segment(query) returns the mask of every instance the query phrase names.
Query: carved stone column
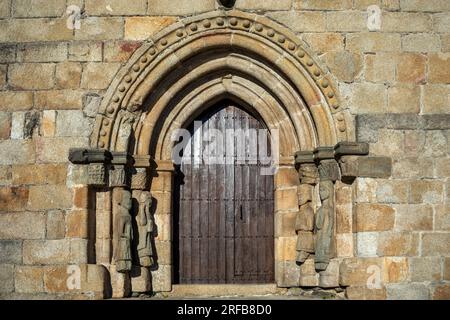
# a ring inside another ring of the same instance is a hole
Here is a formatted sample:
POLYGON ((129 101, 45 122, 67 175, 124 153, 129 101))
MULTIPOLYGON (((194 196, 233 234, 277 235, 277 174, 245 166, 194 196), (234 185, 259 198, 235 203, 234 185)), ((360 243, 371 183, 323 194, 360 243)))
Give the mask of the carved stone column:
POLYGON ((298 189, 299 207, 299 212, 296 218, 295 226, 295 230, 297 234, 297 244, 296 248, 297 252, 296 260, 298 264, 303 264, 310 255, 314 253, 314 210, 313 201, 314 187, 317 181, 318 175, 317 167, 314 162, 314 156, 313 152, 298 152, 296 155, 296 165, 299 175, 300 184, 298 189))

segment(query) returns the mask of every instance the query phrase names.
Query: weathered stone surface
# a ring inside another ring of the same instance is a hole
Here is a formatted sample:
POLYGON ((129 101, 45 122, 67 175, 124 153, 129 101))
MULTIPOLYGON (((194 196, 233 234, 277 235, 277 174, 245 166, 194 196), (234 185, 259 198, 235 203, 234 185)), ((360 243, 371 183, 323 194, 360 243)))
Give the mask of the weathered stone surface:
POLYGON ((86 118, 82 110, 61 110, 57 112, 56 131, 56 136, 63 137, 88 137, 91 135, 93 127, 93 119, 86 118))
POLYGON ((31 210, 56 209, 61 209, 70 208, 72 203, 72 192, 64 185, 44 185, 42 186, 32 186, 30 187, 28 207, 31 210))
POLYGON ((449 300, 450 298, 450 285, 446 283, 442 283, 444 284, 439 284, 432 287, 431 294, 432 294, 431 299, 436 300, 449 300))
POLYGON ((0 140, 0 150, 2 153, 2 157, 0 157, 0 165, 24 164, 31 163, 35 161, 35 148, 34 144, 29 140, 0 140))
POLYGON ((296 253, 297 237, 293 236, 294 237, 282 237, 275 239, 275 260, 284 261, 286 260, 291 261, 295 261, 296 257, 296 253))
POLYGON ((444 186, 442 182, 434 180, 419 180, 411 182, 411 190, 410 199, 411 203, 443 203, 443 188, 444 186))
POLYGON ((147 293, 151 291, 152 290, 151 285, 151 274, 148 268, 137 267, 133 267, 133 268, 130 275, 131 277, 131 284, 132 292, 137 293, 147 293))
POLYGON ((414 257, 409 259, 409 265, 411 276, 411 281, 414 282, 435 281, 439 281, 441 278, 441 259, 438 257, 414 257))
POLYGON ((422 236, 422 256, 434 256, 441 255, 443 256, 448 255, 448 243, 450 243, 450 233, 424 233, 422 236))
POLYGON ((44 291, 43 280, 44 271, 42 267, 28 266, 16 266, 15 273, 15 291, 19 293, 38 293, 44 291))
POLYGON ((344 259, 340 265, 339 282, 341 286, 367 285, 369 280, 373 278, 381 283, 382 277, 383 258, 348 258, 344 259))
POLYGON ((430 31, 432 27, 432 21, 430 16, 426 14, 420 13, 396 12, 387 12, 383 14, 382 31, 395 32, 423 32, 430 31))
POLYGON ((73 210, 68 212, 66 218, 66 230, 67 228, 66 236, 69 238, 80 238, 87 239, 89 230, 88 229, 88 210, 73 210))
POLYGON ((367 30, 366 12, 358 11, 334 11, 332 12, 328 12, 326 16, 326 31, 345 31, 349 32, 358 31, 363 31, 367 30))
POLYGON ((375 54, 369 54, 365 55, 365 63, 364 76, 367 81, 380 83, 389 82, 393 82, 395 78, 395 63, 392 58, 392 54, 378 52, 375 54))
POLYGON ((358 202, 376 202, 376 197, 377 181, 376 179, 368 178, 357 178, 355 183, 356 183, 355 189, 356 191, 356 199, 354 199, 358 202))
POLYGON ((285 189, 277 190, 275 192, 275 210, 277 211, 281 211, 285 210, 287 211, 291 210, 296 211, 298 210, 298 202, 297 189, 296 187, 294 188, 285 189))
POLYGON ((0 42, 26 42, 49 41, 61 41, 73 39, 73 31, 67 27, 67 18, 61 18, 57 19, 12 19, 0 21, 0 42))
POLYGON ((338 0, 334 1, 320 0, 294 0, 294 10, 322 10, 326 11, 329 10, 335 10, 352 9, 352 0, 338 0))
POLYGON ((425 284, 411 283, 407 283, 403 284, 386 284, 387 292, 387 299, 390 300, 429 300, 429 290, 425 284))
POLYGON ((47 89, 51 89, 54 85, 54 64, 43 63, 39 64, 29 63, 24 64, 16 64, 10 65, 8 75, 10 85, 17 90, 24 90, 47 89), (31 77, 31 73, 33 76, 31 77))
POLYGON ((24 264, 28 265, 45 264, 61 264, 70 263, 70 242, 66 238, 61 240, 25 240, 23 243, 23 259, 24 264))
POLYGON ((61 17, 66 9, 66 0, 15 0, 14 3, 13 9, 12 11, 13 17, 25 18, 26 17, 61 17))
POLYGON ((164 16, 162 17, 130 17, 125 20, 125 40, 145 40, 149 38, 153 35, 160 31, 164 28, 176 22, 176 17, 164 16))
POLYGON ((355 229, 357 232, 368 231, 383 231, 392 230, 394 226, 395 210, 390 206, 378 204, 357 204, 355 214, 356 214, 354 224, 355 222, 355 229))
POLYGON ((67 43, 61 42, 63 43, 49 43, 27 44, 19 45, 17 51, 17 60, 21 62, 61 62, 66 60, 68 52, 67 43))
POLYGON ((384 272, 383 281, 385 283, 393 283, 404 282, 408 281, 410 272, 408 262, 408 258, 402 257, 388 257, 384 259, 384 263, 383 272, 384 272))
MULTIPOLYGON (((115 41, 113 42, 107 42, 104 46, 104 58, 105 62, 126 62, 132 55, 143 43, 139 41, 115 41)), ((136 17, 136 19, 138 18, 140 17, 136 17)), ((139 18, 142 19, 144 18, 139 18)))
POLYGON ((88 17, 83 19, 82 28, 75 30, 75 40, 107 40, 122 39, 124 32, 123 27, 124 23, 124 19, 119 17, 88 17))
POLYGON ((440 51, 440 39, 438 35, 428 34, 409 34, 402 37, 402 46, 403 50, 407 51, 418 52, 435 52, 440 51))
POLYGON ((88 63, 84 68, 81 83, 81 87, 87 89, 106 89, 110 83, 113 77, 116 73, 119 67, 118 63, 88 63))
POLYGON ((393 180, 377 179, 376 194, 376 200, 381 203, 407 203, 409 194, 409 185, 405 181, 399 180, 400 181, 393 180))
POLYGON ((417 84, 424 83, 426 78, 426 56, 419 54, 409 54, 405 53, 398 56, 396 59, 397 64, 396 69, 396 80, 400 82, 404 82, 413 83, 417 84))
POLYGON ((450 113, 449 103, 450 91, 450 87, 445 85, 433 84, 423 86, 424 90, 423 95, 424 113, 437 114, 450 113))
POLYGON ((439 205, 435 206, 435 222, 434 226, 436 230, 445 231, 450 231, 450 205, 439 205))
POLYGON ((22 260, 22 241, 18 240, 0 240, 0 264, 21 264, 22 260))
POLYGON ((11 132, 11 114, 6 112, 0 112, 0 140, 2 140, 9 139, 11 132))
POLYGON ((326 270, 319 273, 319 286, 323 288, 334 288, 339 287, 339 261, 334 259, 335 260, 331 260, 326 270))
POLYGON ((46 218, 44 214, 38 213, 25 213, 17 212, 15 213, 2 213, 0 216, 0 239, 41 239, 45 237, 45 222, 46 218), (15 228, 11 228, 12 225, 15 228))
POLYGON ((352 233, 345 233, 343 234, 337 234, 336 237, 336 254, 338 258, 342 258, 351 257, 353 256, 354 244, 354 238, 352 233))
POLYGON ((64 212, 63 212, 59 210, 52 210, 47 212, 46 238, 49 239, 63 239, 65 236, 65 228, 66 230, 65 221, 65 217, 64 212))
POLYGON ((387 288, 383 287, 379 289, 370 289, 366 286, 351 286, 347 288, 346 289, 346 297, 351 300, 385 300, 386 298, 386 289, 387 288))
POLYGON ((357 78, 360 73, 362 69, 362 58, 360 54, 355 53, 347 51, 339 51, 335 52, 332 52, 325 54, 324 58, 327 65, 335 76, 340 80, 346 82, 353 82, 357 78))
POLYGON ((64 164, 39 164, 35 165, 16 165, 12 166, 12 180, 15 185, 21 185, 54 184, 64 184, 66 180, 67 170, 67 166, 64 164))
POLYGON ((98 62, 102 61, 102 49, 103 47, 101 42, 74 42, 69 45, 69 49, 68 56, 70 61, 74 61, 85 62, 89 61, 94 62, 98 62))
POLYGON ((157 270, 151 272, 152 276, 152 283, 153 291, 156 292, 166 292, 171 291, 172 287, 171 282, 171 271, 172 267, 169 265, 159 265, 157 270))
POLYGON ((14 111, 29 110, 33 105, 33 96, 32 92, 12 91, 0 91, 0 110, 5 111, 14 111))
POLYGON ((344 48, 344 36, 339 33, 304 33, 302 38, 313 50, 319 54, 321 53, 333 51, 342 51, 344 48))
POLYGON ((87 0, 85 4, 85 9, 87 14, 95 16, 106 15, 116 15, 120 16, 127 15, 140 15, 145 14, 147 7, 147 0, 139 0, 128 3, 124 2, 120 0, 87 0))
POLYGON ((14 291, 14 265, 8 264, 0 264, 0 293, 10 293, 14 291))
POLYGON ((88 138, 86 137, 60 137, 56 138, 40 138, 36 139, 36 147, 37 159, 36 159, 38 163, 63 163, 67 162, 67 156, 70 148, 79 147, 85 147, 89 145, 88 138))
POLYGON ((81 79, 82 67, 80 63, 72 62, 67 62, 56 65, 56 71, 55 75, 56 79, 56 87, 63 89, 75 89, 79 87, 81 79))
POLYGON ((395 230, 402 231, 425 231, 433 229, 433 210, 431 206, 427 205, 395 205, 395 230))
POLYGON ((280 167, 274 177, 275 179, 275 185, 278 187, 286 187, 298 185, 299 181, 298 180, 298 174, 294 167, 290 167, 292 168, 280 167))
POLYGON ((407 232, 383 232, 379 234, 378 247, 377 254, 380 256, 414 256, 418 254, 419 242, 419 238, 418 234, 411 233, 407 232))
POLYGON ((450 19, 448 13, 443 12, 445 13, 441 13, 435 14, 433 16, 433 30, 439 33, 448 33, 448 32, 450 25, 450 19))
MULTIPOLYGON (((346 39, 346 49, 351 51, 376 52, 385 52, 396 51, 400 50, 401 46, 401 39, 399 34, 393 33, 387 33, 371 32, 369 33, 351 33, 347 34, 346 39)), ((390 63, 387 60, 386 63, 390 63)))
POLYGON ((68 89, 64 90, 57 90, 43 91, 39 91, 35 93, 35 107, 38 109, 44 110, 48 109, 57 110, 80 109, 82 105, 82 98, 83 92, 79 90, 73 90, 68 89))
POLYGON ((319 285, 319 273, 316 272, 315 267, 314 260, 312 259, 307 259, 300 267, 299 285, 303 287, 315 287, 319 285))
MULTIPOLYGON (((216 1, 214 0, 197 0, 193 1, 189 0, 181 0, 175 3, 170 0, 148 0, 148 6, 147 13, 150 15, 187 15, 209 11, 213 10, 215 9, 216 1)), ((246 1, 253 1, 251 0, 245 0, 240 3, 246 1)))
POLYGON ((269 17, 287 26, 293 30, 299 32, 321 32, 326 31, 326 23, 325 16, 318 12, 291 12, 281 11, 279 12, 272 12, 268 13, 269 17))
POLYGON ((279 285, 279 287, 295 287, 299 285, 300 271, 299 267, 295 261, 275 261, 276 275, 276 281, 279 285))
POLYGON ((388 89, 388 112, 397 113, 419 113, 420 109, 420 88, 416 86, 395 86, 388 89))
POLYGON ((350 101, 350 106, 355 113, 381 113, 386 112, 386 90, 385 86, 381 84, 362 83, 360 84, 353 84, 351 87, 352 93, 350 101))
POLYGON ((55 135, 56 129, 56 116, 57 114, 55 110, 44 110, 42 116, 42 118, 40 122, 41 127, 40 128, 40 134, 44 137, 52 137, 55 135))
POLYGON ((378 233, 376 232, 358 232, 356 235, 357 247, 356 245, 357 252, 357 256, 362 257, 372 257, 377 256, 378 237, 378 233))
POLYGON ((423 158, 419 160, 413 157, 411 158, 407 158, 398 160, 394 160, 393 165, 393 178, 415 178, 419 176, 426 178, 431 178, 434 176, 433 169, 433 162, 432 158, 423 158))
POLYGON ((443 54, 434 54, 430 55, 429 60, 429 81, 435 83, 450 83, 450 54, 443 54))
POLYGON ((0 17, 3 18, 8 17, 10 16, 11 8, 11 2, 9 1, 2 1, 0 4, 0 17))

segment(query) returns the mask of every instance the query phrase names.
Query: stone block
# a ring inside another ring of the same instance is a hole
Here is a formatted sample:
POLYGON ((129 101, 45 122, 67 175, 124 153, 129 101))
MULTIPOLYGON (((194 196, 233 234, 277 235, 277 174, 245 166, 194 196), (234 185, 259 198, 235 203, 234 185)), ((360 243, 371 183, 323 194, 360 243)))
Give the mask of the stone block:
POLYGON ((9 139, 11 132, 11 114, 6 112, 0 112, 0 140, 2 140, 9 139))
POLYGON ((319 286, 322 288, 334 288, 339 287, 339 261, 335 259, 331 260, 326 270, 319 273, 319 286))
MULTIPOLYGON (((367 32, 359 32, 357 33, 351 33, 347 34, 346 39, 346 49, 352 51, 374 53, 376 52, 378 57, 379 52, 384 52, 401 51, 401 39, 399 34, 393 33, 367 32)), ((380 57, 388 57, 388 55, 381 54, 380 57)), ((383 61, 389 66, 389 61, 383 61)))
POLYGON ((351 0, 338 0, 334 1, 320 0, 294 0, 294 10, 321 10, 325 11, 351 9, 353 4, 351 0))
POLYGON ((120 17, 88 17, 83 19, 82 26, 79 30, 75 30, 75 40, 87 40, 91 41, 102 40, 108 40, 123 39, 124 33, 124 19, 120 17))
POLYGON ((449 103, 450 91, 450 87, 445 85, 435 84, 431 84, 423 86, 423 97, 424 113, 437 114, 450 113, 449 103))
POLYGON ((83 91, 77 90, 57 90, 43 91, 39 91, 35 93, 35 108, 42 110, 60 110, 81 109, 82 105, 82 101, 83 91))
POLYGON ((157 16, 155 17, 132 17, 126 18, 125 23, 125 40, 145 40, 156 34, 163 29, 177 21, 175 17, 165 16, 157 16))
POLYGON ((14 291, 14 265, 10 264, 0 264, 0 294, 6 294, 10 293, 14 291))
POLYGON ((405 205, 398 205, 394 206, 395 212, 395 225, 394 229, 400 231, 425 231, 433 229, 433 208, 429 205, 416 205, 409 204, 405 205))
POLYGON ((12 13, 13 17, 17 18, 40 17, 61 17, 64 13, 66 9, 66 0, 15 0, 14 3, 12 13))
POLYGON ((368 178, 357 178, 355 184, 356 184, 355 188, 356 202, 375 202, 377 201, 376 196, 377 185, 377 181, 376 179, 368 178))
POLYGON ((275 178, 275 186, 278 187, 286 187, 295 186, 299 184, 299 180, 298 173, 294 167, 280 167, 275 175, 274 180, 275 178))
POLYGON ((155 241, 156 254, 157 258, 157 262, 158 264, 167 265, 171 264, 172 258, 172 242, 170 241, 155 241))
POLYGON ((383 276, 383 283, 392 283, 405 282, 409 280, 410 269, 409 269, 408 258, 402 257, 388 257, 384 259, 383 276))
POLYGON ((78 238, 87 239, 89 234, 88 223, 89 214, 87 210, 73 210, 68 212, 66 218, 66 230, 67 228, 66 236, 69 238, 78 238))
POLYGON ((62 42, 60 43, 51 43, 23 44, 18 46, 17 53, 17 61, 24 62, 61 62, 66 60, 68 52, 67 43, 62 42))
POLYGON ((386 104, 386 89, 383 84, 361 83, 356 83, 351 85, 352 94, 350 100, 350 106, 355 113, 382 113, 386 112, 387 105, 386 104))
POLYGON ((6 85, 7 81, 7 66, 5 65, 0 65, 0 88, 2 88, 6 85))
POLYGON ((0 110, 5 111, 17 111, 28 110, 32 108, 33 104, 33 92, 11 91, 0 91, 0 110))
POLYGON ((422 256, 439 256, 439 255, 443 256, 448 255, 449 250, 448 249, 448 245, 450 242, 450 233, 422 233, 422 256))
POLYGON ((363 66, 362 59, 360 54, 348 51, 337 51, 333 52, 329 52, 324 55, 324 59, 326 64, 330 69, 334 76, 336 76, 340 80, 346 82, 353 82, 360 74, 363 66))
POLYGON ((450 280, 450 258, 445 257, 443 263, 443 280, 450 280))
POLYGON ((434 204, 443 202, 443 188, 444 186, 442 182, 434 180, 416 180, 411 182, 410 189, 410 203, 429 203, 434 204))
POLYGON ((329 31, 352 32, 364 31, 367 30, 367 22, 366 13, 361 11, 343 11, 333 11, 327 12, 326 17, 326 30, 329 31))
POLYGON ((393 86, 388 89, 388 112, 395 113, 419 113, 420 109, 420 97, 421 93, 419 87, 409 85, 411 86, 393 86))
POLYGON ((354 230, 357 232, 372 231, 383 231, 392 230, 394 226, 395 211, 391 206, 379 204, 360 204, 362 203, 356 205, 355 210, 355 218, 354 222, 355 226, 354 230))
POLYGON ((352 257, 354 248, 353 244, 354 242, 352 233, 345 233, 343 234, 337 234, 336 237, 336 254, 338 258, 343 258, 352 257))
POLYGON ((431 178, 434 176, 433 169, 433 158, 423 158, 419 159, 416 157, 409 157, 411 158, 406 158, 393 161, 393 178, 416 178, 418 177, 431 178))
POLYGON ((147 293, 151 292, 152 288, 151 283, 151 273, 148 268, 137 267, 133 267, 132 271, 131 272, 131 284, 132 292, 135 293, 147 293))
POLYGON ((61 89, 75 89, 79 87, 81 79, 82 67, 80 63, 74 62, 64 62, 66 63, 56 64, 56 71, 55 75, 56 79, 56 86, 61 89))
POLYGON ((172 266, 170 265, 159 265, 157 269, 151 272, 152 276, 152 282, 153 292, 170 292, 172 289, 171 281, 172 277, 172 266))
POLYGON ((93 16, 109 16, 107 15, 115 16, 142 15, 146 13, 147 5, 147 0, 138 0, 127 3, 120 0, 87 0, 85 3, 85 9, 87 14, 93 16))
POLYGON ((295 261, 277 261, 275 267, 276 268, 275 275, 275 281, 279 287, 285 288, 288 287, 295 287, 299 285, 299 281, 300 271, 299 267, 295 261))
POLYGON ((409 185, 406 181, 400 180, 395 180, 377 179, 376 194, 376 198, 377 202, 382 203, 407 203, 409 195, 409 185))
POLYGON ((0 190, 0 211, 20 211, 24 209, 28 200, 29 192, 28 188, 24 187, 2 187, 0 190))
POLYGON ((64 184, 66 180, 67 168, 65 164, 39 164, 35 165, 12 165, 12 176, 13 184, 18 185, 28 185, 51 184, 64 184))
MULTIPOLYGON (((214 10, 216 5, 216 1, 212 0, 180 0, 175 3, 170 0, 148 0, 148 6, 147 13, 152 16, 161 15, 190 15, 203 12, 214 10)), ((240 1, 241 3, 245 1, 251 1, 253 0, 244 0, 244 1, 240 1)), ((275 2, 271 1, 272 5, 275 2)), ((283 0, 282 2, 287 0, 283 0)), ((259 1, 256 3, 260 3, 259 1)))
POLYGON ((0 18, 5 18, 10 16, 11 8, 11 1, 2 1, 0 4, 0 18))
POLYGON ((36 161, 39 163, 67 163, 67 157, 70 148, 79 147, 85 147, 89 145, 89 141, 88 137, 57 137, 53 138, 40 138, 36 139, 36 147, 37 157, 36 161))
POLYGON ((389 82, 393 82, 395 78, 395 62, 391 59, 391 55, 387 53, 378 52, 375 54, 369 54, 365 56, 365 61, 364 76, 366 81, 382 83, 389 82))
POLYGON ((299 285, 302 287, 315 287, 319 286, 319 273, 316 272, 315 267, 314 260, 312 259, 307 259, 300 267, 299 285))
POLYGON ((93 129, 94 123, 93 119, 85 117, 84 112, 80 110, 61 110, 57 112, 56 129, 56 136, 61 137, 89 137, 91 134, 93 129))
POLYGON ((275 239, 275 260, 280 261, 295 261, 297 252, 296 250, 297 242, 297 237, 293 236, 294 237, 282 237, 275 239))
POLYGON ((377 252, 378 256, 414 256, 418 255, 419 241, 419 235, 414 233, 406 232, 383 232, 379 234, 378 244, 378 248, 377 252))
POLYGON ((427 3, 423 1, 419 0, 400 0, 401 9, 405 11, 419 11, 430 12, 449 11, 450 9, 450 3, 444 0, 437 0, 430 3, 427 3))
POLYGON ((34 143, 30 140, 0 140, 0 150, 2 154, 2 157, 0 157, 0 165, 24 164, 29 163, 33 163, 35 160, 35 150, 34 143))
MULTIPOLYGON (((4 44, 0 44, 0 63, 11 63, 16 62, 16 46, 14 45, 4 44)), ((1 5, 6 2, 2 2, 0 5, 1 7, 1 5)))
POLYGON ((426 79, 426 65, 427 59, 425 55, 412 53, 405 53, 396 57, 396 63, 397 61, 396 70, 396 80, 400 82, 412 83, 419 84, 424 83, 426 79))
POLYGON ((69 50, 68 55, 69 61, 88 62, 98 62, 102 61, 103 49, 102 42, 98 41, 99 42, 86 42, 72 42, 69 46, 69 50))
POLYGON ((387 292, 387 300, 427 300, 431 297, 427 285, 418 283, 399 283, 397 284, 386 284, 387 292))
POLYGON ((40 128, 40 132, 43 137, 52 137, 55 135, 56 129, 56 116, 57 114, 55 110, 44 110, 42 116, 41 122, 40 123, 41 127, 40 128))
POLYGON ((283 189, 279 189, 275 190, 275 210, 278 211, 298 211, 298 202, 297 187, 293 187, 295 188, 283 189))
POLYGON ((333 51, 342 51, 344 48, 344 36, 339 33, 303 33, 303 39, 317 54, 333 51))
POLYGON ((85 89, 95 89, 99 90, 107 88, 114 76, 118 70, 120 65, 116 63, 88 63, 84 68, 82 77, 81 82, 81 87, 85 89))
POLYGON ((6 43, 50 41, 59 41, 70 40, 74 38, 72 29, 67 28, 67 18, 56 18, 54 19, 9 19, 0 21, 0 41, 6 43))
POLYGON ((326 31, 326 16, 319 12, 314 12, 310 11, 304 12, 292 12, 280 11, 278 12, 269 12, 267 15, 271 18, 287 26, 291 29, 296 32, 322 32, 326 31))
POLYGON ((70 208, 72 205, 72 192, 64 185, 45 185, 41 186, 30 186, 29 201, 27 206, 30 210, 63 209, 70 208))
POLYGON ((62 239, 60 240, 24 240, 23 245, 23 258, 24 264, 28 265, 51 264, 65 264, 70 263, 70 241, 66 239, 62 239))
POLYGON ((450 54, 439 53, 437 54, 431 54, 429 57, 429 81, 433 83, 446 83, 446 84, 450 83, 450 54))
POLYGON ((444 231, 450 231, 450 205, 439 205, 435 206, 435 218, 434 226, 435 230, 444 231))
POLYGON ((350 300, 385 300, 386 298, 386 289, 383 285, 383 287, 379 289, 370 289, 366 286, 351 286, 347 288, 346 289, 346 297, 350 300))
POLYGON ((63 211, 57 210, 52 210, 47 212, 46 238, 49 239, 63 239, 65 236, 65 231, 66 227, 65 222, 65 216, 63 211))
POLYGON ((42 267, 34 266, 16 266, 15 273, 15 292, 22 293, 37 293, 44 292, 44 288, 43 281, 44 271, 42 267))
POLYGON ((358 232, 356 235, 356 239, 357 243, 356 250, 357 256, 362 257, 373 257, 377 256, 378 236, 378 232, 358 232))
POLYGON ((8 78, 9 83, 11 87, 17 90, 26 90, 49 89, 53 88, 54 84, 54 72, 55 68, 54 64, 44 63, 25 63, 23 64, 13 64, 9 66, 8 78), (30 76, 32 73, 32 77, 30 76))
POLYGON ((437 281, 441 280, 441 257, 413 257, 409 259, 409 265, 411 281, 414 282, 437 281))
POLYGON ((404 51, 419 52, 436 52, 440 51, 440 36, 433 34, 422 33, 424 34, 410 34, 402 36, 402 47, 404 51))
POLYGON ((296 235, 295 230, 295 223, 297 218, 298 212, 285 212, 277 214, 276 221, 280 221, 275 223, 275 236, 278 237, 285 237, 294 236, 296 235))
POLYGON ((22 241, 18 240, 0 240, 0 264, 21 264, 22 262, 22 241))
POLYGON ((432 20, 430 15, 422 13, 396 12, 385 12, 383 15, 382 29, 381 30, 385 32, 426 32, 432 30, 432 20))
POLYGON ((450 18, 447 12, 443 13, 434 14, 433 17, 433 29, 435 32, 442 33, 448 33, 448 31, 450 27, 450 18))
POLYGON ((450 285, 447 283, 441 283, 443 284, 438 284, 433 286, 431 290, 431 299, 434 300, 450 300, 450 285))
POLYGON ((143 43, 139 41, 112 41, 104 44, 104 58, 105 62, 127 62, 132 55, 143 43))
POLYGON ((0 239, 43 239, 45 236, 45 228, 46 218, 45 214, 34 212, 36 213, 22 212, 17 212, 13 213, 2 213, 0 216, 0 239))
POLYGON ((341 286, 352 286, 356 285, 365 286, 370 282, 371 284, 374 279, 380 283, 381 283, 382 279, 383 258, 347 258, 342 261, 340 265, 339 276, 339 282, 341 286))

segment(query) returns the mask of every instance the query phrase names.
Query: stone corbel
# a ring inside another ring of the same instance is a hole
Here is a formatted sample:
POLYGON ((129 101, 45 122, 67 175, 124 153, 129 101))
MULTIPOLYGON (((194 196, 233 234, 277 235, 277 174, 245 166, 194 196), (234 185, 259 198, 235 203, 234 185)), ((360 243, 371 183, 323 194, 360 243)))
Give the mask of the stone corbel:
POLYGON ((87 177, 86 182, 88 186, 103 187, 107 185, 108 176, 107 171, 107 166, 111 159, 111 154, 105 150, 97 149, 75 148, 69 150, 69 161, 76 165, 87 165, 87 177))

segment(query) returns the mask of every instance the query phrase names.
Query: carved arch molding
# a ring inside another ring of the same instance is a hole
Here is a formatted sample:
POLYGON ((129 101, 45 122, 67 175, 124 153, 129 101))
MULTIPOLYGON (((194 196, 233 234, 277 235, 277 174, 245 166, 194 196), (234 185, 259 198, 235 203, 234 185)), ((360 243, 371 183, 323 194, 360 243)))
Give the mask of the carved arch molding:
MULTIPOLYGON (((173 130, 186 127, 195 117, 219 100, 232 99, 256 113, 270 130, 279 130, 280 168, 296 168, 298 177, 292 185, 283 185, 283 189, 298 189, 297 220, 292 228, 297 236, 297 263, 301 264, 314 256, 316 271, 324 271, 333 257, 335 212, 334 185, 337 180, 348 180, 358 175, 358 167, 353 157, 368 154, 368 145, 355 143, 353 120, 348 110, 340 101, 331 75, 307 46, 290 30, 263 16, 234 10, 228 11, 220 10, 184 19, 168 27, 144 43, 117 74, 102 100, 91 139, 91 149, 71 149, 68 159, 76 166, 84 167, 87 174, 85 183, 96 202, 87 209, 95 212, 95 235, 87 249, 93 256, 91 260, 110 269, 112 283, 118 274, 125 279, 112 284, 113 290, 120 291, 116 286, 121 283, 123 291, 133 267, 158 269, 154 240, 171 241, 169 220, 159 219, 169 225, 168 236, 163 229, 157 232, 154 217, 171 213, 171 195, 173 166, 171 160, 173 130), (138 248, 132 244, 136 236, 139 240, 138 248)), ((274 207, 282 208, 281 199, 274 207)), ((276 273, 285 272, 279 268, 276 273)), ((164 286, 163 291, 171 289, 164 286)))

